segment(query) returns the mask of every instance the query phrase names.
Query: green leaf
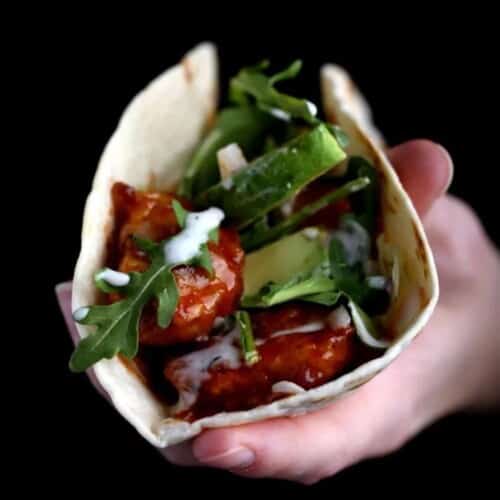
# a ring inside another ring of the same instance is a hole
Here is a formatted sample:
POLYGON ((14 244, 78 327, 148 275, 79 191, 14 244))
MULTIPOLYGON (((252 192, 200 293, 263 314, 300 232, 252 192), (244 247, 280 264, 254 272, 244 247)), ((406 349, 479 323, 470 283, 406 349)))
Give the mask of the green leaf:
POLYGON ((301 119, 311 125, 317 125, 318 121, 312 111, 312 104, 306 100, 294 97, 280 92, 274 87, 276 83, 296 77, 300 70, 302 65, 301 61, 295 61, 289 67, 273 76, 268 76, 263 73, 262 68, 244 68, 230 81, 230 97, 232 101, 240 104, 248 101, 247 95, 255 99, 255 104, 262 110, 272 114, 278 110, 283 113, 283 117, 287 116, 290 118, 301 119))
POLYGON ((145 253, 151 258, 157 253, 160 247, 158 243, 133 235, 132 239, 137 247, 138 248, 145 253))
POLYGON ((329 130, 334 136, 342 149, 348 148, 350 141, 348 136, 345 132, 340 126, 328 123, 327 126, 329 130))
POLYGON ((368 188, 354 197, 353 200, 354 213, 356 218, 366 229, 371 235, 375 235, 377 224, 377 218, 379 211, 379 204, 380 188, 379 175, 375 168, 366 160, 361 157, 353 157, 349 159, 347 175, 356 178, 362 176, 370 179, 370 184, 368 188))
POLYGON ((284 80, 293 79, 298 75, 301 70, 302 66, 302 60, 295 60, 289 67, 282 71, 269 78, 269 82, 271 86, 273 86, 280 81, 284 80))
POLYGON ((299 275, 284 283, 269 283, 263 286, 256 295, 244 297, 241 302, 243 307, 254 308, 265 308, 293 300, 307 300, 307 297, 328 292, 336 291, 336 284, 327 275, 327 267, 319 266, 311 272, 299 275))
POLYGON ((179 298, 179 295, 174 276, 172 272, 169 272, 166 277, 166 287, 157 293, 158 306, 157 309, 157 323, 162 328, 168 327, 175 312, 179 298))
POLYGON ((368 258, 370 250, 370 239, 364 228, 354 221, 344 220, 341 224, 341 228, 333 233, 329 249, 330 269, 331 275, 337 284, 338 288, 350 296, 357 302, 362 303, 369 289, 364 279, 364 275, 362 266, 362 262, 368 258))
POLYGON ((138 347, 138 323, 142 310, 146 303, 159 293, 165 283, 169 269, 158 257, 152 263, 149 269, 143 273, 134 273, 136 277, 131 284, 127 286, 128 297, 118 302, 105 306, 89 306, 87 315, 78 321, 83 324, 92 325, 97 328, 78 344, 70 360, 70 370, 79 372, 85 370, 102 358, 111 358, 120 352, 129 358, 136 355, 138 347))
POLYGON ((177 221, 179 225, 182 229, 185 228, 187 219, 188 213, 177 200, 173 200, 172 203, 172 207, 174 211, 177 221))
POLYGON ((186 170, 178 190, 179 195, 191 199, 208 188, 220 181, 220 177, 217 158, 217 151, 231 143, 237 143, 247 158, 251 158, 257 151, 263 142, 266 134, 277 120, 265 113, 254 107, 234 107, 223 110, 218 116, 214 126, 197 149, 186 170))
MULTIPOLYGON (((155 297, 158 303, 157 314, 157 324, 164 329, 170 324, 179 300, 179 296, 172 268, 182 264, 199 265, 213 273, 211 257, 206 244, 201 245, 199 256, 192 261, 172 264, 165 261, 164 246, 168 239, 158 244, 137 237, 133 239, 140 249, 149 255, 151 262, 148 269, 141 273, 128 273, 131 281, 124 287, 113 287, 100 278, 96 272, 96 284, 106 292, 120 292, 124 299, 109 305, 95 305, 82 308, 74 312, 74 320, 82 324, 96 327, 77 346, 70 360, 70 370, 82 372, 103 358, 111 358, 119 353, 130 358, 137 354, 139 334, 139 322, 144 306, 155 297)), ((180 224, 184 224, 188 213, 179 204, 173 203, 180 224)))
POLYGON ((211 256, 207 245, 203 244, 200 248, 200 254, 196 258, 191 261, 191 265, 198 266, 203 268, 210 274, 208 275, 213 275, 213 268, 211 256))
POLYGON ((343 296, 342 292, 332 290, 330 291, 324 292, 316 294, 305 296, 300 298, 300 300, 318 304, 328 306, 334 306, 343 296))
POLYGON ((258 158, 233 175, 233 183, 229 189, 221 183, 214 186, 195 199, 197 205, 202 207, 217 206, 223 209, 227 217, 240 228, 247 226, 281 204, 313 180, 344 160, 346 156, 333 137, 323 124, 300 136, 281 147, 258 158))
POLYGON ((240 332, 240 343, 243 351, 246 364, 250 366, 256 363, 260 360, 260 356, 257 350, 254 339, 252 327, 249 314, 245 311, 237 311, 235 314, 240 332))
POLYGON ((213 242, 217 244, 218 244, 219 240, 219 229, 217 228, 213 229, 209 232, 209 241, 213 242))
POLYGON ((367 187, 371 181, 366 177, 363 177, 349 182, 337 189, 325 195, 311 204, 305 206, 300 210, 282 221, 271 228, 260 225, 255 225, 250 228, 241 235, 241 240, 243 248, 248 252, 270 243, 296 230, 307 219, 327 206, 335 202, 367 187))

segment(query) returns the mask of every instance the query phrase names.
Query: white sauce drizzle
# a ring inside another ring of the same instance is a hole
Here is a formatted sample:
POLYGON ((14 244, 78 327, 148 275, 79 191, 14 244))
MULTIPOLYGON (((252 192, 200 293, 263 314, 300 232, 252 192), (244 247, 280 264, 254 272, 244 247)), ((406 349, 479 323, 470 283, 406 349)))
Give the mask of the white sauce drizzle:
POLYGON ((339 306, 330 313, 328 317, 328 322, 329 326, 333 329, 344 328, 348 327, 351 323, 351 318, 348 312, 344 306, 339 306))
POLYGON ((122 287, 128 285, 130 281, 130 277, 128 274, 117 271, 107 268, 104 269, 96 275, 96 279, 100 279, 106 282, 110 285, 116 287, 122 287))
POLYGON ((272 392, 277 393, 292 394, 296 394, 305 392, 305 389, 299 385, 293 382, 284 380, 285 381, 280 381, 272 385, 272 392))
POLYGON ((208 379, 210 376, 208 372, 209 368, 221 364, 230 369, 238 369, 241 365, 241 348, 234 345, 235 340, 239 338, 239 328, 236 326, 232 331, 219 340, 213 345, 209 347, 186 355, 179 358, 174 361, 175 375, 175 385, 179 392, 179 400, 174 409, 174 413, 187 409, 195 403, 200 388, 204 380, 208 379))
POLYGON ((334 232, 334 237, 339 240, 344 248, 347 264, 351 266, 359 262, 363 262, 369 257, 370 243, 370 237, 367 231, 360 224, 353 220, 349 220, 344 222, 341 228, 334 232))
POLYGON ((324 322, 320 321, 316 321, 314 322, 308 323, 299 327, 281 330, 275 332, 268 338, 280 337, 278 336, 288 335, 296 333, 310 333, 315 332, 321 330, 325 328, 324 322))
POLYGON ((75 321, 81 321, 88 315, 89 311, 89 307, 81 307, 79 308, 73 312, 73 317, 75 321))
POLYGON ((288 122, 291 120, 291 114, 278 108, 270 108, 269 111, 272 116, 281 120, 288 122))
POLYGON ((186 221, 186 227, 178 234, 165 243, 164 248, 165 261, 170 265, 176 265, 190 260, 194 258, 199 254, 201 245, 208 242, 209 238, 209 232, 219 226, 224 217, 224 213, 220 208, 212 207, 204 211, 188 214, 186 221))
POLYGON ((286 201, 281 207, 281 211, 284 216, 287 217, 291 215, 293 211, 293 201, 286 201))
POLYGON ((317 112, 317 106, 313 103, 309 101, 306 101, 306 104, 309 112, 312 116, 316 116, 317 112))
POLYGON ((316 239, 319 235, 319 229, 314 227, 310 227, 303 230, 303 234, 309 239, 312 240, 316 239))
POLYGON ((375 289, 384 289, 387 287, 388 281, 384 276, 368 276, 366 279, 368 286, 375 289))

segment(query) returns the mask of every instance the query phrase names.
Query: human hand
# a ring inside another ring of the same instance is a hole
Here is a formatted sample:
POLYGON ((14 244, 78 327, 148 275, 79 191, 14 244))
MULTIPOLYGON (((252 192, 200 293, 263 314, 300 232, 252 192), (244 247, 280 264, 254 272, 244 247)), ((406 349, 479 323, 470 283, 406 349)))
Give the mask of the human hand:
MULTIPOLYGON (((445 414, 464 408, 481 408, 498 404, 500 396, 495 385, 500 375, 500 340, 493 313, 500 302, 500 259, 484 232, 478 219, 466 205, 453 197, 443 195, 452 177, 452 164, 445 150, 428 141, 413 141, 391 149, 390 156, 403 183, 423 220, 437 263, 441 289, 440 302, 428 325, 412 344, 388 368, 357 390, 317 412, 295 418, 283 418, 228 428, 208 430, 192 441, 165 450, 166 459, 181 465, 206 465, 228 469, 238 474, 249 477, 274 477, 312 483, 363 459, 383 455, 397 449, 424 427, 445 414)), ((70 331, 75 332, 70 312, 69 287, 60 287, 58 294, 70 331)))

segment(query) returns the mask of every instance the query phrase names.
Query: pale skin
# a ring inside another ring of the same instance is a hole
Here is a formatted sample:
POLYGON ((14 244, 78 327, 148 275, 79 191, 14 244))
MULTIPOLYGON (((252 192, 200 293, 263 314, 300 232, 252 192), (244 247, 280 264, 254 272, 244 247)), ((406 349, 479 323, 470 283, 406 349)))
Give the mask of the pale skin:
MULTIPOLYGON (((166 449, 164 454, 168 460, 179 465, 202 465, 226 469, 246 477, 272 477, 312 484, 364 459, 385 455, 398 449, 425 427, 443 416, 458 411, 486 411, 500 408, 500 329, 496 321, 496 310, 500 305, 500 257, 471 208, 457 198, 445 194, 453 176, 453 165, 448 153, 441 147, 427 140, 414 140, 390 149, 389 155, 424 224, 437 263, 441 292, 438 305, 429 323, 413 343, 391 365, 369 382, 322 410, 299 417, 277 419, 234 427, 206 431, 192 441, 166 449)), ((67 321, 71 323, 67 296, 60 290, 60 299, 67 321)))

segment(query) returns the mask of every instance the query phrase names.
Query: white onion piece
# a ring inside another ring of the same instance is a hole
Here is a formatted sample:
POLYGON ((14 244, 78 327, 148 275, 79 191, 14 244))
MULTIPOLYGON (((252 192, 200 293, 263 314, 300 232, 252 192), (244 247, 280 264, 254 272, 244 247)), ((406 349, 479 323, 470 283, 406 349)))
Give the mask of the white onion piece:
POLYGON ((243 152, 237 143, 231 143, 217 151, 217 158, 221 180, 227 183, 223 185, 227 189, 232 188, 232 182, 229 184, 229 180, 234 173, 240 170, 248 164, 243 152))

